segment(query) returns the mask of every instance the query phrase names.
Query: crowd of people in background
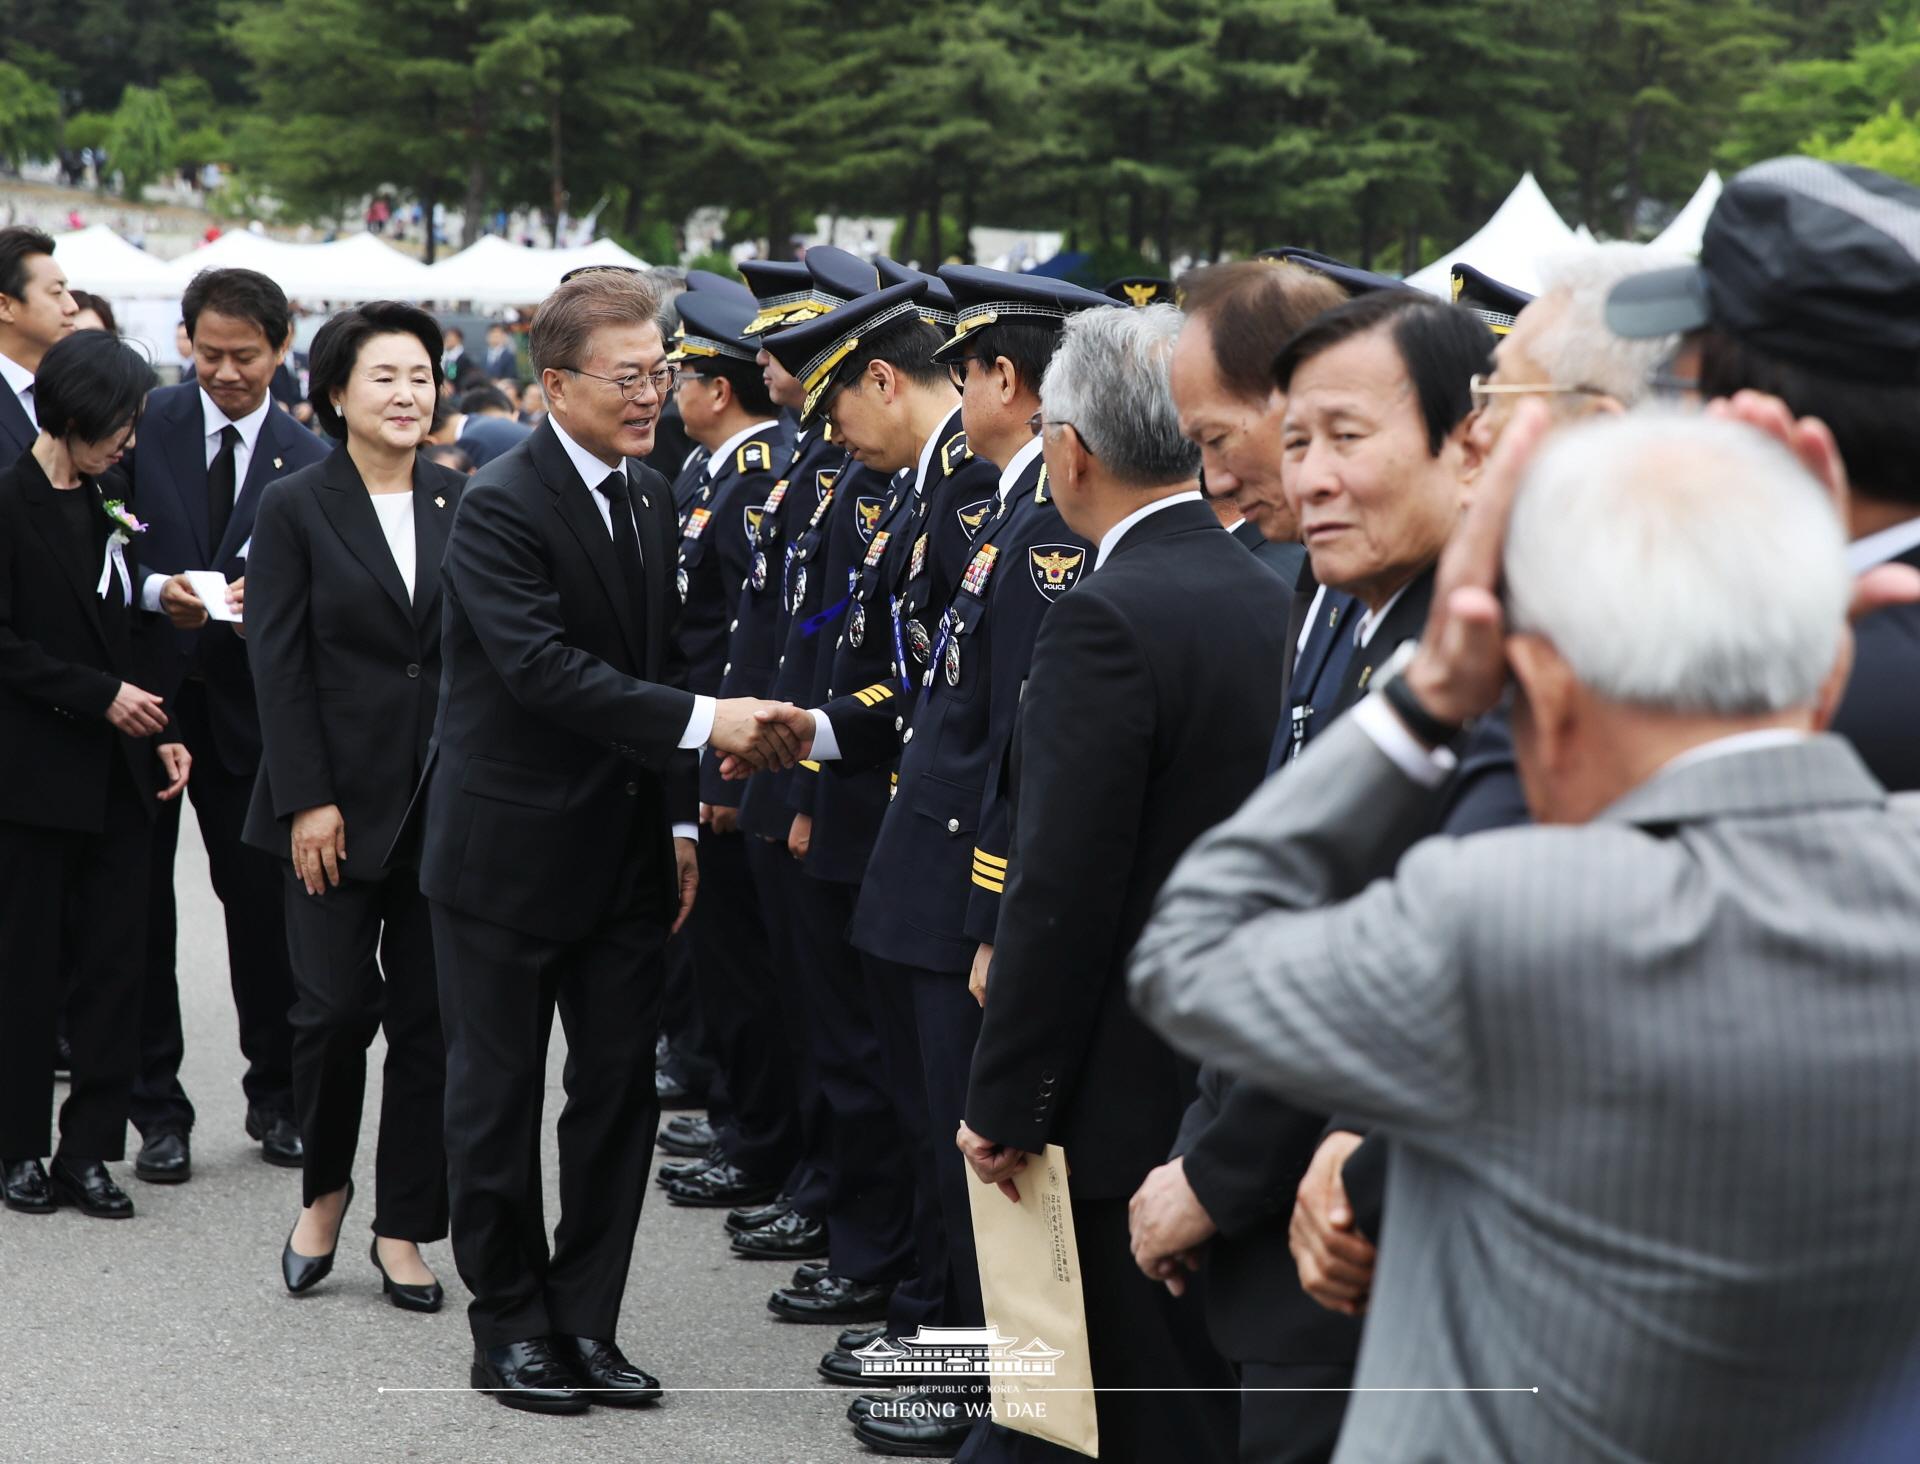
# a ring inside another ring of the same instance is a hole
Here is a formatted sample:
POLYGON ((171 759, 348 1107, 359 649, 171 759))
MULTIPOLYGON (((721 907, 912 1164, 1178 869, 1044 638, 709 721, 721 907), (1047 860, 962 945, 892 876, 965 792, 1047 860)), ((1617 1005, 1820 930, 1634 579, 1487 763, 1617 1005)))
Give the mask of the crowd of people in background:
MULTIPOLYGON (((0 229, 0 727, 22 775, 0 786, 0 1181, 9 1210, 132 1217, 112 1163, 157 1186, 191 1179, 195 1110, 183 1086, 173 851, 191 798, 223 916, 251 1139, 303 1183, 278 1259, 290 1294, 327 1279, 347 1223, 372 1041, 386 1034, 368 1257, 392 1306, 434 1313, 446 1292, 420 1247, 451 1237, 474 1339, 471 1386, 539 1414, 655 1404, 669 1393, 617 1340, 648 1176, 675 1206, 725 1212, 716 1247, 794 1269, 767 1301, 776 1321, 834 1328, 818 1377, 860 1388, 875 1358, 987 1325, 975 1206, 1021 1200, 1043 1155, 1064 1149, 1101 1459, 1266 1461, 1891 1458, 1920 1443, 1887 1407, 1920 1363, 1920 814, 1899 797, 1920 783, 1920 191, 1862 168, 1783 157, 1730 181, 1693 263, 1615 244, 1549 267, 1537 298, 1462 266, 1449 302, 1301 248, 1098 289, 960 264, 929 272, 828 247, 720 275, 589 267, 480 346, 418 306, 378 301, 330 316, 296 362, 292 306, 273 281, 245 269, 203 272, 182 298, 181 381, 164 387, 33 229, 0 229), (550 1249, 538 1162, 548 1039, 557 1013, 569 1042, 558 1220, 550 1249)), ((1039 1461, 1061 1448, 989 1409, 984 1375, 853 1398, 852 1435, 878 1454, 1039 1461)))

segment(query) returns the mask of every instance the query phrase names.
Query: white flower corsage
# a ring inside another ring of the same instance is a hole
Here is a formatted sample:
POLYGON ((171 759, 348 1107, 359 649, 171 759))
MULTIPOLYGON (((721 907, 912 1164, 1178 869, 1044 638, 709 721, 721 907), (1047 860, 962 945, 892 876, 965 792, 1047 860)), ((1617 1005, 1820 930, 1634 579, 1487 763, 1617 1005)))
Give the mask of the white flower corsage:
POLYGON ((108 541, 100 577, 96 589, 97 595, 104 600, 112 576, 117 570, 127 602, 132 605, 132 590, 130 574, 124 555, 124 547, 131 542, 132 536, 145 532, 147 526, 135 516, 122 500, 114 499, 103 502, 103 510, 114 527, 108 541))

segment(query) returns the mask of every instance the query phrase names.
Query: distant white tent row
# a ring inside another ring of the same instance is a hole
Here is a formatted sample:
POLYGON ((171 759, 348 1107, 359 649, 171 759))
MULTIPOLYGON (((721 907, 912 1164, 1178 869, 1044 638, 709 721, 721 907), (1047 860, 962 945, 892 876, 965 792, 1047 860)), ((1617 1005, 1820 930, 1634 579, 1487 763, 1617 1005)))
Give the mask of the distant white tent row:
POLYGON ((212 267, 245 267, 269 275, 294 300, 348 302, 378 299, 469 301, 480 307, 536 303, 550 293, 568 270, 591 264, 644 268, 646 263, 608 239, 573 249, 526 249, 492 236, 430 267, 370 234, 358 233, 324 244, 292 244, 243 231, 229 232, 173 261, 162 261, 132 246, 101 224, 56 238, 56 255, 73 285, 116 300, 177 299, 196 272, 212 267))
MULTIPOLYGON (((1444 298, 1451 297, 1450 273, 1455 262, 1468 264, 1501 283, 1532 293, 1540 292, 1543 266, 1550 260, 1596 247, 1597 241, 1585 224, 1569 229, 1529 171, 1478 233, 1408 277, 1406 283, 1444 298)), ((1673 255, 1698 255, 1706 220, 1723 190, 1719 173, 1710 171, 1690 199, 1649 248, 1673 255)))

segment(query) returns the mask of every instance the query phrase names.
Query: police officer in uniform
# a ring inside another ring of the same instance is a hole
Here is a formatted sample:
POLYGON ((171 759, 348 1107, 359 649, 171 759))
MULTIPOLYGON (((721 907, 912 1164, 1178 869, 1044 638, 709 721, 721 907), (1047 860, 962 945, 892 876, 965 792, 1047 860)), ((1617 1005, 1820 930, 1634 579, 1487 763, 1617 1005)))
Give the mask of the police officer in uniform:
MULTIPOLYGON (((813 758, 854 768, 885 765, 899 751, 899 775, 854 912, 852 943, 909 989, 922 1064, 935 1177, 949 1243, 949 1324, 978 1325, 982 1320, 963 1165, 942 1141, 959 1126, 980 1008, 965 987, 982 938, 969 930, 973 895, 987 931, 998 893, 993 850, 975 850, 982 829, 1006 829, 1000 799, 988 795, 990 773, 1007 749, 1018 691, 1042 614, 1079 577, 1091 548, 1062 525, 1045 492, 1038 440, 1030 436, 1001 466, 995 497, 974 532, 959 579, 939 616, 913 637, 910 619, 901 636, 916 676, 842 689, 816 715, 813 758)), ((938 354, 974 392, 973 375, 991 370, 1037 405, 1038 369, 1026 376, 992 345, 998 323, 1058 326, 1073 311, 1114 305, 1104 296, 1059 282, 951 266, 940 273, 955 298, 958 323, 938 354)), ((826 329, 823 321, 804 344, 820 348, 805 371, 810 403, 849 429, 871 422, 874 392, 854 331, 826 329)), ((908 1417, 857 1417, 857 1436, 883 1452, 916 1452, 954 1445, 966 1430, 965 1419, 937 1408, 908 1417)), ((964 504, 930 505, 930 526, 909 551, 908 582, 923 568, 944 513, 965 528, 964 504)))

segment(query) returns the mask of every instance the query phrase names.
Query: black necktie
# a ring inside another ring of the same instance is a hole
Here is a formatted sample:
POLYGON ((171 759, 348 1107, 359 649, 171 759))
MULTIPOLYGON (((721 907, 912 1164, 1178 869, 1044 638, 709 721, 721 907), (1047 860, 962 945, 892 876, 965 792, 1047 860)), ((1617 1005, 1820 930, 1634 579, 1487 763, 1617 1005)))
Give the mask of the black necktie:
POLYGON ((236 450, 242 438, 237 428, 230 424, 220 429, 221 444, 208 469, 209 512, 208 517, 209 539, 208 549, 210 557, 216 557, 233 509, 236 495, 236 450))
POLYGON ((601 484, 599 490, 609 501, 612 538, 616 557, 629 599, 636 638, 644 654, 646 620, 645 581, 643 563, 627 480, 623 472, 615 471, 601 484))

